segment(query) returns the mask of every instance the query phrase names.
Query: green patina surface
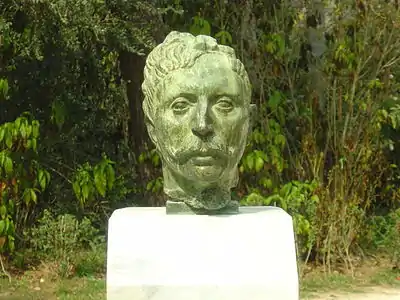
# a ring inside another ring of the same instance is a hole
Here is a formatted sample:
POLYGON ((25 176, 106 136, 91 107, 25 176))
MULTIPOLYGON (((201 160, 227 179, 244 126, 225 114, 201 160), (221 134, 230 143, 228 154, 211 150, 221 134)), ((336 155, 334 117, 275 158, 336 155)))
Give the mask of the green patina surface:
POLYGON ((243 154, 251 127, 250 120, 256 107, 251 104, 251 88, 248 76, 243 65, 236 57, 234 51, 231 47, 220 45, 212 37, 200 35, 196 37, 188 33, 171 32, 164 41, 153 50, 147 58, 144 73, 144 81, 142 86, 145 97, 143 105, 149 135, 156 147, 162 161, 164 182, 164 191, 168 197, 167 206, 167 213, 188 213, 203 214, 232 213, 238 211, 238 202, 231 199, 231 189, 238 184, 238 164, 243 154))

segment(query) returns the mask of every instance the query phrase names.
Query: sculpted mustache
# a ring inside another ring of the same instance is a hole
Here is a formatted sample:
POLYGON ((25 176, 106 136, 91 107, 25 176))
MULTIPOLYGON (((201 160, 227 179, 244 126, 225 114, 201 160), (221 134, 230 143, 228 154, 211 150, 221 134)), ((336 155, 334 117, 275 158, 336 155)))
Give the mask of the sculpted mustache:
POLYGON ((186 163, 189 159, 193 157, 210 156, 217 158, 224 158, 227 156, 226 155, 222 150, 213 148, 209 148, 205 149, 192 149, 184 150, 177 155, 180 162, 182 163, 186 163))

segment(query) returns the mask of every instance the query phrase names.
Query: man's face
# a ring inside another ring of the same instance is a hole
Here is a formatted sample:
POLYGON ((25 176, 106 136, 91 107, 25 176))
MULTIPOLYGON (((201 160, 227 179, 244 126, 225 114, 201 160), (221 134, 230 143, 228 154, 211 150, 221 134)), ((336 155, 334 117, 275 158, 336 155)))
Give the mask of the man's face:
POLYGON ((201 56, 191 68, 177 70, 167 75, 160 87, 154 117, 154 127, 153 138, 162 157, 163 165, 175 174, 201 185, 214 185, 236 172, 237 165, 243 153, 249 128, 249 99, 244 99, 244 89, 242 80, 232 69, 226 56, 219 54, 206 54, 201 56))

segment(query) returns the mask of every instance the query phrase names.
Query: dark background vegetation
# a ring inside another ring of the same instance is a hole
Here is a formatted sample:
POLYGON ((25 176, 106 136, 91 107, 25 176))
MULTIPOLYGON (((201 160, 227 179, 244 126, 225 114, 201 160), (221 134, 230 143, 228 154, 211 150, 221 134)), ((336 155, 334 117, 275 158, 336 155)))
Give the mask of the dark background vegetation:
POLYGON ((258 119, 240 166, 241 180, 232 195, 241 199, 242 205, 278 205, 293 216, 300 258, 307 262, 321 264, 329 271, 340 266, 352 271, 362 259, 378 252, 398 263, 397 252, 400 248, 399 124, 400 58, 400 15, 396 1, 322 1, 248 0, 244 1, 144 0, 139 1, 99 0, 40 0, 20 1, 2 0, 0 4, 0 256, 4 265, 23 269, 40 261, 54 261, 56 270, 64 275, 103 272, 107 220, 114 209, 129 206, 159 206, 164 204, 160 161, 149 140, 143 122, 141 85, 146 54, 172 30, 211 35, 221 43, 232 46, 247 68, 253 87, 253 101, 258 107, 258 119))

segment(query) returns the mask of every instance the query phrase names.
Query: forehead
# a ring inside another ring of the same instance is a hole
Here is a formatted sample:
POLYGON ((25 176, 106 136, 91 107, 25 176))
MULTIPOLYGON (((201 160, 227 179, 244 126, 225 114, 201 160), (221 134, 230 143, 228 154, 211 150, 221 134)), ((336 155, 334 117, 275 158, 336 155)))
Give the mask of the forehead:
POLYGON ((228 58, 224 54, 215 54, 205 54, 199 57, 192 67, 183 69, 175 70, 166 76, 163 82, 164 92, 168 95, 173 95, 182 92, 190 92, 198 94, 221 93, 226 93, 238 95, 241 93, 242 83, 237 73, 232 70, 232 66, 228 58))

